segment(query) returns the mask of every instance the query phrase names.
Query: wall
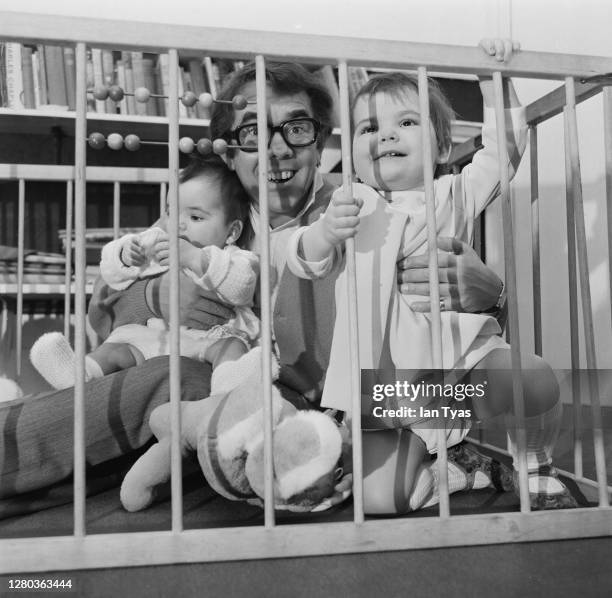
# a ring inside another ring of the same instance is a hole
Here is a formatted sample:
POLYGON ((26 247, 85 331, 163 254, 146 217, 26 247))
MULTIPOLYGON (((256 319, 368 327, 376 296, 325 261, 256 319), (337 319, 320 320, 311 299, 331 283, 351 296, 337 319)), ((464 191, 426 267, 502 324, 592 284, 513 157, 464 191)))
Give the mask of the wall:
MULTIPOLYGON (((612 56, 612 46, 609 25, 612 21, 612 4, 605 0, 472 0, 460 2, 456 0, 315 0, 299 4, 278 0, 254 1, 234 0, 230 2, 185 0, 173 4, 171 12, 164 4, 141 0, 107 0, 103 2, 57 1, 50 6, 46 0, 23 0, 18 10, 43 13, 52 11, 56 14, 255 29, 369 37, 467 45, 475 44, 481 37, 510 33, 527 50, 534 50, 612 56)), ((555 367, 569 367, 567 277, 567 242, 565 232, 563 137, 561 118, 541 126, 539 152, 542 247, 542 277, 544 344, 544 354, 555 367)), ((610 302, 607 263, 607 235, 604 187, 602 113, 601 98, 595 98, 578 107, 582 170, 597 348, 600 367, 612 368, 610 302)), ((519 277, 519 295, 521 299, 521 339, 524 349, 532 345, 530 285, 531 281, 530 257, 528 153, 515 181, 517 244, 521 266, 519 277)), ((519 80, 516 87, 524 102, 531 102, 560 83, 519 80)), ((493 211, 488 220, 489 240, 499 239, 499 214, 493 211)), ((504 262, 499 250, 490 253, 491 263, 501 274, 504 262)), ((0 0, 0 9, 9 10, 16 8, 12 0, 0 0)))

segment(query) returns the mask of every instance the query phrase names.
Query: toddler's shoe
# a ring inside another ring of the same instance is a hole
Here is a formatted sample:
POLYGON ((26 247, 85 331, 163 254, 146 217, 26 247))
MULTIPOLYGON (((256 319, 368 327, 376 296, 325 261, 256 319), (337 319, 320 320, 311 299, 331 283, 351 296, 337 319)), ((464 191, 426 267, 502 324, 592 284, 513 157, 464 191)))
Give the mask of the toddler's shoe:
POLYGON ((512 470, 498 460, 480 453, 466 442, 463 442, 448 449, 447 453, 449 462, 451 462, 464 471, 467 477, 467 490, 476 489, 481 489, 493 486, 497 491, 502 492, 513 490, 513 481, 512 470), (482 475, 477 476, 478 472, 482 475))
MULTIPOLYGON (((564 509, 575 508, 579 506, 576 500, 565 485, 559 478, 558 471, 551 465, 543 465, 536 471, 528 473, 530 505, 532 511, 541 510, 564 509)), ((513 471, 513 485, 516 495, 520 497, 518 474, 518 470, 513 471)))

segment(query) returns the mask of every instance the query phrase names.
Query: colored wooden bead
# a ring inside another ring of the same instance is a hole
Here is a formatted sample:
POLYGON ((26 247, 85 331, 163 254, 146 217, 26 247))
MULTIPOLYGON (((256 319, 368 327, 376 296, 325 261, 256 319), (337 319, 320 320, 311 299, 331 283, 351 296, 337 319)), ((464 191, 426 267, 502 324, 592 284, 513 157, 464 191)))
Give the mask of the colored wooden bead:
POLYGON ((122 88, 120 86, 116 85, 111 85, 108 91, 110 99, 116 102, 120 102, 124 97, 124 92, 122 88))
POLYGON ((213 96, 209 93, 203 93, 199 96, 198 100, 201 105, 205 108, 211 108, 214 102, 213 96))
POLYGON ((146 87, 138 87, 134 92, 134 97, 136 101, 142 103, 146 103, 150 99, 151 93, 146 87))
POLYGON ((233 107, 237 110, 241 110, 246 108, 247 106, 247 100, 245 96, 239 94, 235 96, 234 96, 232 100, 233 107))
POLYGON ((188 154, 193 152, 195 145, 194 141, 188 137, 184 137, 179 140, 179 150, 183 153, 188 154))
POLYGON ((107 86, 102 84, 99 84, 94 87, 93 91, 93 95, 96 100, 106 100, 109 95, 109 90, 107 86))
POLYGON ((197 141, 196 147, 197 151, 202 155, 206 155, 210 154, 213 150, 213 145, 210 139, 206 138, 202 138, 197 141))
POLYGON ((228 148, 227 142, 223 139, 215 139, 213 142, 212 146, 213 148, 213 152, 218 155, 221 155, 226 153, 228 148))
POLYGON ((114 150, 120 150, 123 146, 124 141, 121 135, 117 133, 110 133, 107 138, 107 143, 110 148, 114 150))
POLYGON ((88 138, 88 145, 92 148, 97 150, 105 148, 106 142, 104 135, 98 132, 92 132, 88 138))
POLYGON ((191 91, 188 91, 184 93, 180 99, 183 104, 187 107, 191 107, 195 105, 197 103, 198 99, 195 93, 191 91))
POLYGON ((125 137, 124 143, 127 150, 132 151, 136 151, 140 149, 141 145, 141 140, 136 134, 130 134, 125 137))

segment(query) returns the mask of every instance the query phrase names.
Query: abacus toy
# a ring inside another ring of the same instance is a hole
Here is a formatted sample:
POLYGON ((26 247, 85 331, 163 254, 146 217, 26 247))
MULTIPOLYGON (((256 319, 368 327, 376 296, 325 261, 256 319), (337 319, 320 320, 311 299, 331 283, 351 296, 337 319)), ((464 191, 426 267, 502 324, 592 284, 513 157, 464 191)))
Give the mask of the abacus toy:
MULTIPOLYGON (((118 133, 111 133, 105 138, 103 134, 98 132, 92 132, 87 139, 89 146, 94 149, 99 150, 107 146, 113 150, 120 150, 125 147, 128 151, 138 151, 142 145, 168 145, 163 141, 144 141, 138 135, 130 134, 124 137, 118 133)), ((151 93, 146 87, 138 87, 133 92, 127 92, 118 85, 97 85, 92 89, 87 90, 98 100, 105 100, 109 98, 115 102, 121 102, 125 96, 133 96, 137 102, 146 103, 152 98, 169 98, 165 95, 151 93)), ((178 146, 181 153, 190 154, 195 150, 202 155, 213 153, 220 155, 227 153, 228 149, 240 149, 242 146, 233 143, 229 144, 223 139, 216 139, 212 141, 204 137, 195 142, 189 137, 181 137, 178 146)), ((193 91, 187 91, 179 99, 182 104, 187 107, 192 107, 198 102, 205 108, 209 109, 215 103, 232 105, 235 110, 244 110, 248 104, 253 104, 256 102, 247 100, 245 96, 239 94, 234 96, 231 100, 221 100, 214 98, 208 91, 197 96, 193 91)))
MULTIPOLYGON (((92 132, 87 138, 88 145, 93 149, 100 150, 107 146, 113 150, 120 150, 125 147, 128 151, 138 151, 142 145, 168 145, 168 142, 164 141, 141 140, 139 136, 134 134, 129 134, 124 137, 118 133, 110 133, 106 138, 101 132, 92 132)), ((245 147, 232 143, 228 144, 227 140, 219 139, 211 140, 207 138, 199 138, 196 143, 191 137, 183 137, 179 139, 178 146, 181 153, 189 154, 195 151, 204 156, 213 153, 220 155, 226 154, 229 149, 239 149, 245 147)))
MULTIPOLYGON (((133 96, 136 101, 140 103, 146 103, 152 98, 161 98, 168 99, 167 95, 152 93, 147 87, 138 87, 132 92, 128 92, 118 85, 115 84, 111 85, 101 84, 87 90, 97 100, 105 100, 109 98, 115 102, 121 102, 125 96, 133 96)), ((245 109, 250 102, 252 104, 256 102, 247 100, 244 96, 239 94, 233 97, 232 100, 219 100, 215 98, 209 92, 201 93, 198 97, 193 91, 185 91, 179 99, 182 104, 187 107, 192 107, 199 102, 203 107, 209 109, 215 103, 231 104, 237 110, 245 109)))

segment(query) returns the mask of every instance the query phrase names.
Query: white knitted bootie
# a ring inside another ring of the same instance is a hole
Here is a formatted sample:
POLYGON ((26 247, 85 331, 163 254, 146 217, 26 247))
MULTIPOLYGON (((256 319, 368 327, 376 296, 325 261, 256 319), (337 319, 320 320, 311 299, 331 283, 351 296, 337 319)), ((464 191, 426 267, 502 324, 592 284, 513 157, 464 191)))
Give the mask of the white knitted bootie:
MULTIPOLYGON (((75 378, 76 360, 74 352, 65 336, 58 332, 50 332, 42 335, 34 344, 30 352, 30 360, 37 370, 53 388, 58 389, 68 388, 75 385, 75 378)), ((99 365, 91 358, 86 355, 85 362, 86 371, 85 379, 89 380, 103 375, 99 365)))

